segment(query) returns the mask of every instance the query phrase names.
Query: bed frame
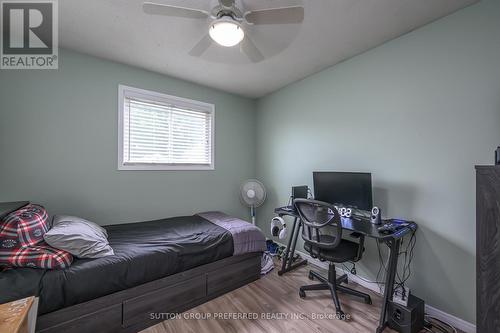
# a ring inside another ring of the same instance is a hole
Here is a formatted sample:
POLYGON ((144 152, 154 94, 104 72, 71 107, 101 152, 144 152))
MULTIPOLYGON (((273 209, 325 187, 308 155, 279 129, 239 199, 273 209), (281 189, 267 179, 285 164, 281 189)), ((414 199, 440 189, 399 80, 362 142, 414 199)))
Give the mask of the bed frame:
POLYGON ((165 313, 180 313, 208 301, 260 278, 261 258, 262 253, 250 253, 242 255, 233 256, 131 288, 43 315, 37 318, 36 333, 112 333, 116 332, 125 333, 137 332, 167 319, 165 313), (164 314, 154 318, 155 313, 164 314))

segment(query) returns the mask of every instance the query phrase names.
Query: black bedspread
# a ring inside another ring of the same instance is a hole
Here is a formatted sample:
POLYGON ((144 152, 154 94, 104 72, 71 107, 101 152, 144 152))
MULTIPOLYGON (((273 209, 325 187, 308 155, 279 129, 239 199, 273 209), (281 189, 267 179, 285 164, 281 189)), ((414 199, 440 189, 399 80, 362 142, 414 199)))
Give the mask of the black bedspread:
POLYGON ((43 314, 132 287, 205 264, 231 256, 233 252, 233 243, 231 234, 224 229, 198 216, 187 216, 154 221, 107 226, 110 244, 116 255, 95 259, 87 259, 75 260, 69 269, 61 270, 44 270, 27 268, 6 270, 0 274, 0 304, 32 295, 40 296, 39 314, 43 314))

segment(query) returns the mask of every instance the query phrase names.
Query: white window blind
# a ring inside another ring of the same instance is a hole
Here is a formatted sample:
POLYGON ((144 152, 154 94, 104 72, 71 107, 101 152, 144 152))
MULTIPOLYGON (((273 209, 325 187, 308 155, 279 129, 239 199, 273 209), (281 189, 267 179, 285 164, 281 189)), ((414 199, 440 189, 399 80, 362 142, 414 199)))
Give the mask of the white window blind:
POLYGON ((121 150, 121 169, 147 170, 152 169, 164 170, 179 169, 213 169, 213 105, 203 103, 136 89, 124 87, 121 94, 122 101, 121 105, 122 109, 120 121, 122 127, 121 150))

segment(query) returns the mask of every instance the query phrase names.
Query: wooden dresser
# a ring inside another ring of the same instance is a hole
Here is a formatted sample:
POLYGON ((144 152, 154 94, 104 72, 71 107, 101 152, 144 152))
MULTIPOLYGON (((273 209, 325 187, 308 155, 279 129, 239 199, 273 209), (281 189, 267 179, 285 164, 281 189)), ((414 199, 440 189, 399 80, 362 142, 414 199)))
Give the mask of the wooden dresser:
POLYGON ((30 297, 3 304, 0 304, 0 333, 29 333, 34 332, 36 320, 38 299, 34 297, 30 297))
POLYGON ((477 314, 477 333, 496 333, 500 332, 500 166, 476 166, 476 242, 477 314))

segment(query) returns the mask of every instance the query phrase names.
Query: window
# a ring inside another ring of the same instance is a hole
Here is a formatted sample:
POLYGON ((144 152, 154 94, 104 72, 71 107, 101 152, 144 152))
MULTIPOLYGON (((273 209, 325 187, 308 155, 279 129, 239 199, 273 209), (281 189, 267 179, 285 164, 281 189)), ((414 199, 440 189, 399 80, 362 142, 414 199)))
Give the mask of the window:
POLYGON ((214 105, 196 101, 119 85, 119 135, 118 170, 214 170, 214 105))

